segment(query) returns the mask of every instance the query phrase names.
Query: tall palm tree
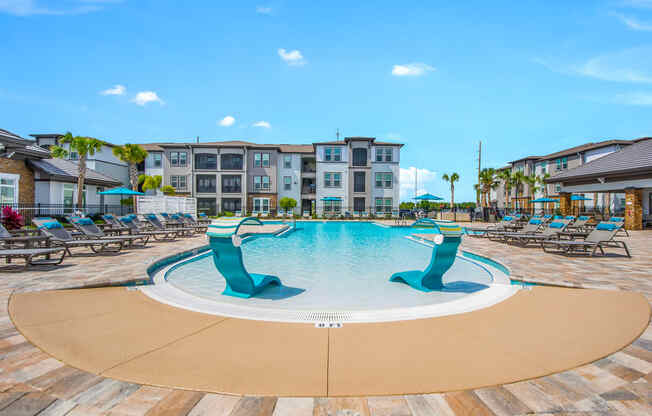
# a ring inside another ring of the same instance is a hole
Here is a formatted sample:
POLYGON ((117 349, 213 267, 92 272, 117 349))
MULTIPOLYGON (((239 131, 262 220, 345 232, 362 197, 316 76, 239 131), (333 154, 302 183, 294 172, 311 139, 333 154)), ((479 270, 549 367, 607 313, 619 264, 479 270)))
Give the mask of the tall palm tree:
MULTIPOLYGON (((113 154, 122 161, 128 164, 130 183, 133 191, 138 191, 138 186, 137 165, 145 160, 148 154, 143 148, 136 144, 130 144, 128 143, 123 146, 113 148, 113 154)), ((134 195, 133 199, 134 210, 136 207, 136 198, 134 195)))
POLYGON ((525 175, 520 171, 516 171, 518 172, 513 173, 511 178, 511 182, 512 186, 515 190, 516 194, 517 206, 519 202, 520 193, 525 182, 525 175))
POLYGON ((77 204, 78 209, 83 206, 83 192, 86 175, 86 164, 88 155, 93 156, 96 152, 102 150, 103 142, 95 138, 82 136, 73 136, 71 132, 67 132, 63 137, 58 140, 59 144, 68 144, 69 150, 58 145, 50 147, 50 150, 53 157, 58 158, 67 158, 71 152, 76 152, 78 156, 77 204))
POLYGON ((505 209, 507 209, 509 204, 509 196, 511 193, 512 185, 511 178, 512 174, 510 169, 504 169, 497 172, 496 177, 502 182, 504 189, 504 199, 505 209))
POLYGON ((450 207, 452 211, 454 208, 454 200, 455 182, 459 181, 460 177, 459 174, 454 172, 451 175, 445 174, 442 177, 443 180, 450 183, 451 197, 450 207))
POLYGON ((492 168, 485 168, 480 172, 479 179, 479 185, 480 190, 484 197, 483 206, 488 208, 489 204, 489 197, 491 190, 496 188, 500 183, 496 176, 496 171, 492 168))

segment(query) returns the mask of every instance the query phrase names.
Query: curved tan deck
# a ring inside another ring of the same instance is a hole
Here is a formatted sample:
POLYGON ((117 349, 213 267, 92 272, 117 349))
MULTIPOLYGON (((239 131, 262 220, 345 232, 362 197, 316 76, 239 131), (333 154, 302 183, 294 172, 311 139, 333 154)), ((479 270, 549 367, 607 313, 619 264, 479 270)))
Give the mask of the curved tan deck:
POLYGON ((27 339, 61 361, 89 372, 136 383, 186 389, 240 394, 294 396, 351 396, 441 392, 507 383, 554 373, 602 358, 624 347, 637 338, 648 325, 651 307, 641 294, 626 292, 535 287, 492 307, 474 312, 437 318, 387 323, 345 324, 341 329, 319 329, 310 324, 275 323, 227 318, 186 311, 158 303, 135 291, 119 288, 86 289, 15 294, 10 300, 9 312, 14 323, 27 339))

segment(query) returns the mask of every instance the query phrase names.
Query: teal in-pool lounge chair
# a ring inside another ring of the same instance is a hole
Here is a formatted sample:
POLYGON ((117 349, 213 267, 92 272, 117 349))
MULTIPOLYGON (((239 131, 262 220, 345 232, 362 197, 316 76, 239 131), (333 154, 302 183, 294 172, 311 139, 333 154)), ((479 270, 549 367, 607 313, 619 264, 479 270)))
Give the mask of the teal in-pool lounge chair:
POLYGON ((280 279, 275 276, 249 273, 244 266, 241 247, 242 239, 237 233, 241 225, 264 225, 261 221, 256 218, 249 217, 245 218, 223 217, 214 221, 208 228, 207 234, 212 251, 214 264, 226 281, 226 289, 221 293, 224 295, 245 298, 249 298, 261 292, 270 285, 281 285, 280 279))
POLYGON ((436 238, 430 262, 424 271, 417 270, 394 273, 391 277, 389 281, 405 283, 418 290, 428 292, 435 290, 440 290, 444 288, 443 279, 443 275, 454 263, 458 247, 461 242, 462 233, 462 229, 458 224, 447 222, 436 221, 428 219, 421 219, 420 222, 431 222, 433 227, 438 228, 440 233, 436 238))

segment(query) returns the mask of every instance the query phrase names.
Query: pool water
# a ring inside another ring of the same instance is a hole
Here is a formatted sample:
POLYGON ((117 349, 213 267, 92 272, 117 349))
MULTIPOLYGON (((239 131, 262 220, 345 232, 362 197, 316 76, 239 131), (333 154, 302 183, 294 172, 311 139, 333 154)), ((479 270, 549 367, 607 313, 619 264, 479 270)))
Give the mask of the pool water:
POLYGON ((270 288, 253 299, 239 299, 221 295, 226 283, 214 265, 211 252, 181 264, 168 271, 166 278, 168 283, 194 296, 245 305, 264 305, 269 307, 303 309, 337 309, 362 310, 423 305, 452 301, 487 289, 493 280, 491 273, 479 263, 459 257, 444 276, 445 290, 423 293, 401 283, 388 282, 394 272, 423 269, 429 264, 433 248, 406 238, 411 234, 436 233, 432 228, 389 228, 366 222, 299 222, 295 231, 283 237, 256 237, 242 245, 245 266, 249 272, 274 275, 281 279, 283 286, 270 288))

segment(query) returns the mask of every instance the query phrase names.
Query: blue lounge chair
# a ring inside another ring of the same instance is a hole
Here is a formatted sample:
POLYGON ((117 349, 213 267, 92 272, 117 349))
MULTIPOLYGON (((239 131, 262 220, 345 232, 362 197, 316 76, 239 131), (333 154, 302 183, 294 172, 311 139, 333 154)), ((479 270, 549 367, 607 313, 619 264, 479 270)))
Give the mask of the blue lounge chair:
POLYGON ((245 218, 224 217, 216 220, 208 226, 207 234, 213 254, 213 260, 216 267, 226 280, 226 289, 221 293, 224 295, 245 298, 249 298, 261 292, 269 285, 281 285, 280 279, 274 276, 250 273, 244 267, 241 247, 241 237, 237 234, 241 225, 264 225, 261 221, 256 218, 249 217, 245 218))
POLYGON ((458 247, 461 242, 462 228, 457 224, 449 222, 444 222, 427 219, 420 219, 419 223, 429 222, 434 227, 438 229, 441 235, 434 245, 430 262, 426 269, 422 271, 418 270, 395 273, 391 277, 389 281, 405 283, 418 290, 428 292, 435 290, 440 290, 444 288, 442 276, 454 263, 458 247))

